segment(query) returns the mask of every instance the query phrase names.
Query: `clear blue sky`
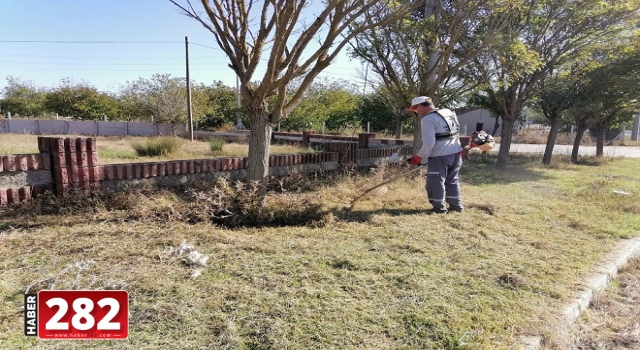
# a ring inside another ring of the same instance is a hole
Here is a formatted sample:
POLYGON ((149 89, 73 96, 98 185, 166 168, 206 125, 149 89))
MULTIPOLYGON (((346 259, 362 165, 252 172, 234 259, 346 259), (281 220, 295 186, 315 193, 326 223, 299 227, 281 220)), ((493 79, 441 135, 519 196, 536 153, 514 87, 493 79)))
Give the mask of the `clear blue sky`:
MULTIPOLYGON (((103 91, 116 91, 118 87, 141 77, 148 78, 157 73, 185 77, 185 36, 189 37, 190 78, 199 83, 209 84, 218 80, 231 87, 236 87, 235 73, 228 67, 228 58, 218 47, 212 34, 194 20, 182 15, 174 5, 167 0, 0 0, 0 91, 6 84, 6 76, 13 76, 41 87, 52 88, 58 86, 63 78, 86 82, 103 91), (60 43, 60 41, 83 42, 107 41, 116 42, 136 41, 146 43, 60 43), (9 41, 58 41, 58 43, 40 42, 13 42, 9 41)), ((360 86, 364 85, 363 73, 364 67, 356 60, 350 60, 344 51, 322 76, 327 78, 348 80, 360 86)), ((259 71, 253 80, 259 80, 263 72, 259 71)))

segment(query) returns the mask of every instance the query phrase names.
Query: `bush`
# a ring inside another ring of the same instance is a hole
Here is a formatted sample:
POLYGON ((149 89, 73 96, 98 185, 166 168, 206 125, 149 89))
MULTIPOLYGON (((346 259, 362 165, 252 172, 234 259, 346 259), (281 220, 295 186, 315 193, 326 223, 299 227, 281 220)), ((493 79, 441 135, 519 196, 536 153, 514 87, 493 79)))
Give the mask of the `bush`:
POLYGON ((221 151, 226 143, 225 139, 221 137, 212 137, 208 139, 208 141, 210 145, 210 149, 213 151, 221 151))
POLYGON ((163 137, 158 137, 147 139, 146 142, 136 142, 132 144, 132 146, 136 152, 138 156, 142 157, 147 156, 152 157, 165 155, 170 154, 174 152, 180 147, 181 141, 179 138, 170 136, 161 136, 163 137))

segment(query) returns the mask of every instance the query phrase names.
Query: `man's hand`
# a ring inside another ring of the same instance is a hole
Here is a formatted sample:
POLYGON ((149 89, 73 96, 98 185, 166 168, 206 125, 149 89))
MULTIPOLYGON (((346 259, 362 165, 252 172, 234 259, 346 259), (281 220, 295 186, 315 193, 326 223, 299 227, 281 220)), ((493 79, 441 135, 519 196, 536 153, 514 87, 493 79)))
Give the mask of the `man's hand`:
POLYGON ((422 163, 422 157, 416 156, 411 156, 407 161, 407 163, 414 165, 421 165, 422 163))

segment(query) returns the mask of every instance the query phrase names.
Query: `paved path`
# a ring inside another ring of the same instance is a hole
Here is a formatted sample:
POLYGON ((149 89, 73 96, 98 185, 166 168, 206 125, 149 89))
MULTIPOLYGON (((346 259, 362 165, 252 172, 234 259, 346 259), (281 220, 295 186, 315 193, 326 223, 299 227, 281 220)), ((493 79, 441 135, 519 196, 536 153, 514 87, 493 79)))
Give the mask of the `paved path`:
MULTIPOLYGON (((603 151, 605 156, 616 157, 623 157, 640 158, 640 147, 636 146, 605 146, 603 151)), ((509 152, 536 153, 544 153, 545 148, 545 144, 512 144, 509 152)), ((570 155, 574 146, 570 145, 555 145, 553 153, 555 155, 570 155)), ((579 155, 596 155, 596 146, 580 146, 579 151, 579 155)), ((501 145, 497 144, 492 151, 498 151, 500 146, 501 145)))

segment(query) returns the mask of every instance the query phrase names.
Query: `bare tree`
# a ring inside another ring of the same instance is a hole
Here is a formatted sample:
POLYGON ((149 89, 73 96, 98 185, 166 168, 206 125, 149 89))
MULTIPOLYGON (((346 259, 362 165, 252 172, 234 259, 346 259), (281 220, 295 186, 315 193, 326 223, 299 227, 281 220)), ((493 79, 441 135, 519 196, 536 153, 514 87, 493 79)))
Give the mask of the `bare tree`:
POLYGON ((218 45, 229 57, 229 67, 235 71, 239 79, 242 100, 248 116, 251 133, 249 145, 248 180, 265 183, 268 173, 269 143, 273 124, 286 117, 301 100, 315 78, 330 65, 349 40, 363 31, 398 20, 417 6, 417 1, 399 2, 391 0, 328 0, 314 6, 310 0, 200 0, 204 13, 198 11, 190 0, 169 0, 186 15, 198 21, 213 34, 218 45), (257 81, 256 70, 264 57, 267 61, 265 74, 257 81), (288 83, 296 78, 299 82, 297 91, 287 95, 288 83), (273 104, 267 105, 267 98, 275 96, 273 104), (386 16, 379 16, 384 11, 386 16))

